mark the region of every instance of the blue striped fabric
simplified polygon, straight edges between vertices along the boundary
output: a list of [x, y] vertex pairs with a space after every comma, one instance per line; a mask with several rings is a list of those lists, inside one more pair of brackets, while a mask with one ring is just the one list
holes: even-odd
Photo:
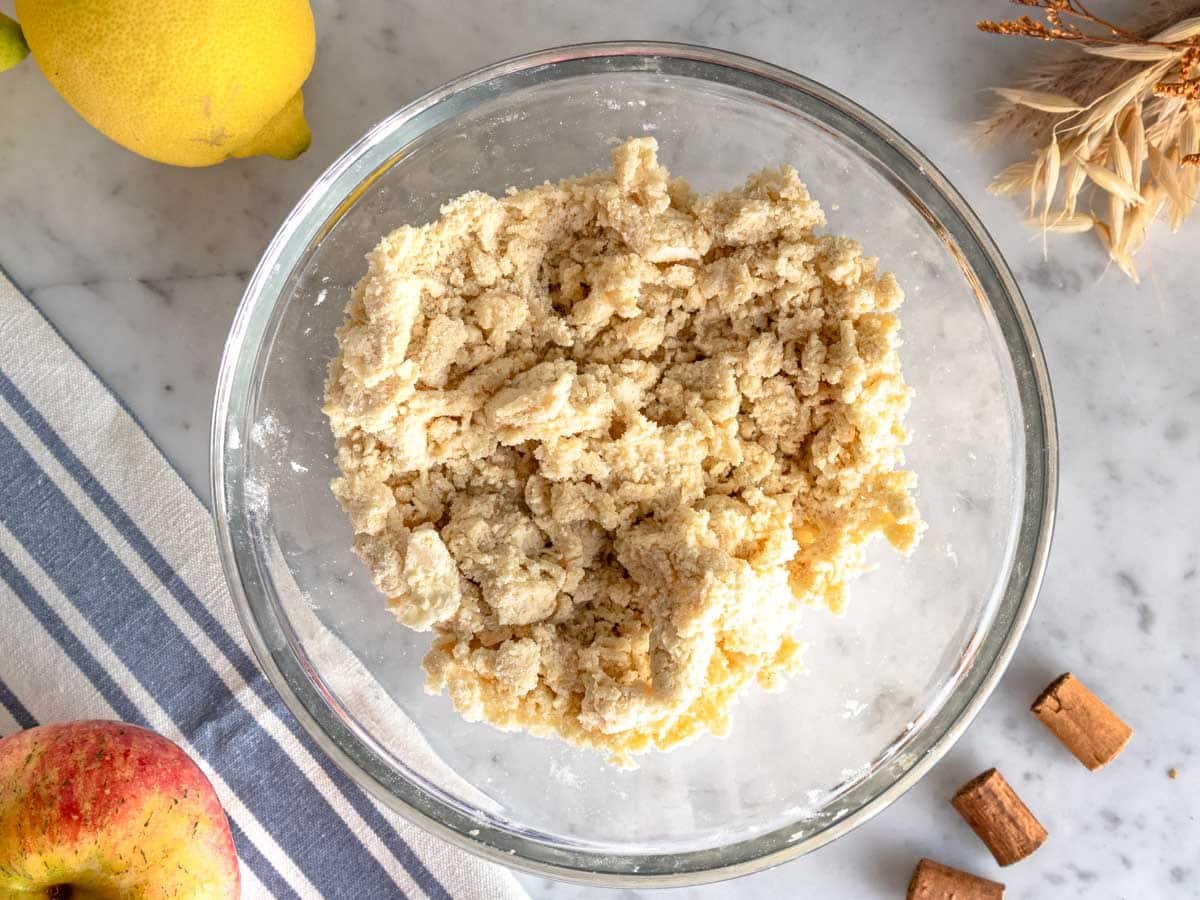
[[[512, 876], [441, 845], [385, 812], [319, 751], [254, 664], [230, 611], [228, 597], [203, 596], [157, 547], [155, 538], [137, 518], [147, 511], [127, 508], [87, 461], [89, 452], [111, 452], [177, 479], [128, 416], [40, 319], [36, 352], [17, 356], [12, 338], [19, 325], [25, 347], [36, 313], [0, 278], [0, 611], [6, 624], [0, 651], [0, 731], [69, 718], [116, 718], [159, 730], [180, 743], [200, 762], [225, 802], [242, 862], [246, 894], [280, 897], [519, 897]], [[82, 449], [55, 422], [95, 419], [98, 409], [125, 441], [109, 448], [90, 442], [94, 431], [81, 431]], [[38, 393], [61, 381], [64, 369], [85, 373], [87, 382], [39, 401]], [[78, 685], [77, 692], [50, 689], [50, 685]], [[79, 409], [63, 410], [64, 396]]]
[[25, 707], [7, 685], [0, 681], [0, 704], [13, 720], [17, 727], [24, 729], [33, 728], [38, 722]]

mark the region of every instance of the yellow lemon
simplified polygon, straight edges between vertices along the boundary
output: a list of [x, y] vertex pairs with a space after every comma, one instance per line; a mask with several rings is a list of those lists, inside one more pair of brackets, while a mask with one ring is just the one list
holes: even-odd
[[207, 166], [229, 158], [266, 154], [289, 160], [306, 150], [311, 140], [300, 88], [311, 69], [315, 53], [315, 28], [308, 0], [16, 0], [16, 15], [32, 54], [51, 84], [86, 121], [116, 142], [147, 158], [180, 166]]

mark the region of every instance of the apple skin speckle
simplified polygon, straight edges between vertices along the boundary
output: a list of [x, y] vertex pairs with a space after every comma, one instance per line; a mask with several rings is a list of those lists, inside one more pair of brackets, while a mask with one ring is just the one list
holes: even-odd
[[58, 897], [79, 878], [86, 878], [90, 887], [115, 896], [146, 898], [187, 897], [220, 900], [239, 897], [241, 875], [229, 825], [215, 791], [196, 763], [177, 745], [150, 730], [121, 723], [97, 720], [39, 726], [0, 740], [0, 888], [28, 892], [31, 897]]

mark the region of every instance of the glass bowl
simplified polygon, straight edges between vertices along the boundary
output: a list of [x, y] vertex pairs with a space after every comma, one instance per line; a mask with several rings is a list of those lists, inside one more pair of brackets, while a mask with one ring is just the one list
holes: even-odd
[[[246, 631], [266, 673], [313, 738], [351, 777], [396, 812], [469, 851], [540, 874], [599, 884], [690, 884], [747, 873], [810, 851], [862, 824], [914, 784], [960, 735], [1000, 677], [1031, 611], [1046, 561], [1055, 500], [1056, 440], [1050, 388], [1035, 332], [1014, 280], [978, 219], [940, 173], [895, 131], [846, 99], [801, 76], [746, 57], [678, 44], [617, 43], [552, 49], [496, 64], [430, 93], [380, 123], [329, 168], [286, 219], [249, 283], [225, 349], [215, 406], [212, 440], [213, 497], [223, 565]], [[807, 670], [776, 695], [752, 689], [737, 705], [730, 735], [642, 756], [636, 771], [615, 770], [597, 754], [461, 720], [446, 697], [424, 694], [421, 661], [431, 638], [398, 625], [351, 550], [351, 530], [327, 485], [336, 473], [330, 431], [320, 408], [325, 375], [349, 290], [365, 271], [364, 256], [390, 229], [436, 219], [440, 204], [473, 188], [495, 193], [605, 167], [614, 142], [645, 133], [657, 137], [664, 164], [701, 191], [734, 186], [755, 169], [791, 162], [827, 212], [830, 232], [856, 237], [906, 289], [901, 360], [915, 390], [908, 461], [921, 480], [917, 500], [930, 529], [911, 558], [875, 546], [875, 569], [853, 584], [844, 616], [813, 608], [802, 617]]]

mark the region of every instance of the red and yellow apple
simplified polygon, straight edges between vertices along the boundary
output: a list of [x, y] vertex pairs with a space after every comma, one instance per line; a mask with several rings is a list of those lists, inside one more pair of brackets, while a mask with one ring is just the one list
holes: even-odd
[[239, 896], [239, 868], [230, 829], [216, 793], [197, 765], [176, 744], [149, 730], [117, 722], [87, 721], [39, 726], [0, 740], [0, 898], [70, 897], [74, 900], [104, 900], [120, 898], [193, 898], [197, 900], [225, 900]]

